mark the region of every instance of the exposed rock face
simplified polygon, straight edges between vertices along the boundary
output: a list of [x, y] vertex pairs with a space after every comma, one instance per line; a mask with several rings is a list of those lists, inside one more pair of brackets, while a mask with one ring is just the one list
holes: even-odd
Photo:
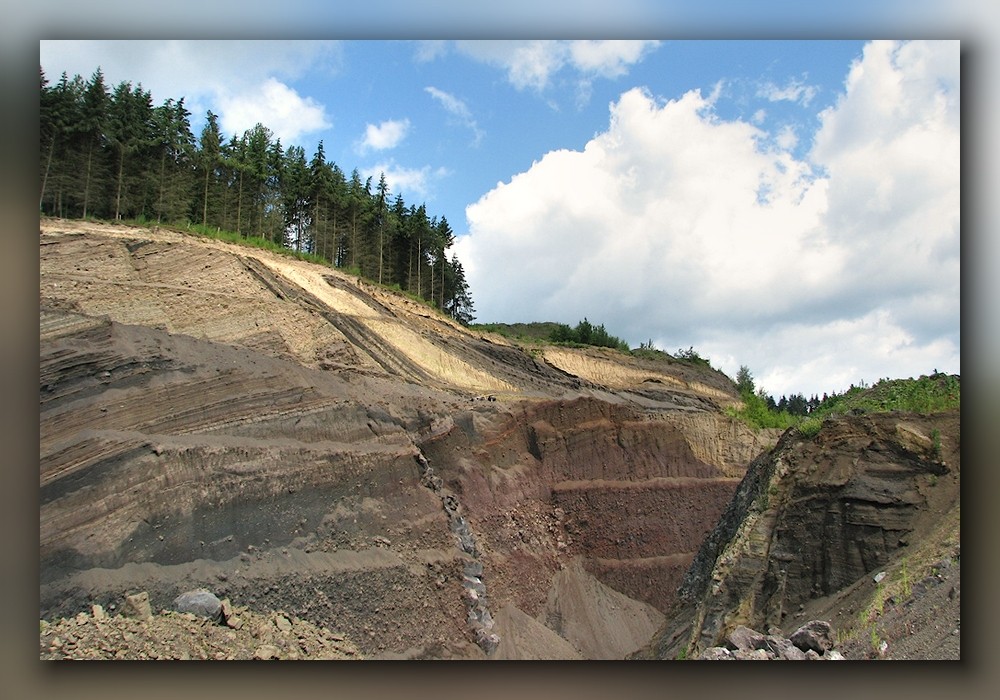
[[[640, 647], [673, 601], [676, 584], [735, 489], [749, 456], [769, 438], [747, 432], [718, 411], [737, 397], [730, 381], [715, 371], [594, 350], [564, 349], [534, 356], [496, 336], [473, 334], [410, 300], [321, 267], [254, 250], [195, 240], [173, 232], [43, 221], [40, 269], [40, 617], [48, 618], [120, 603], [124, 592], [147, 591], [153, 609], [167, 609], [179, 594], [201, 587], [253, 610], [281, 610], [310, 624], [344, 631], [366, 658], [422, 658], [550, 655], [612, 658]], [[539, 642], [536, 624], [561, 637], [565, 645]], [[615, 620], [601, 599], [639, 614]], [[261, 641], [261, 658], [288, 651]], [[527, 630], [510, 629], [526, 616], [534, 621]], [[516, 640], [504, 646], [503, 628]]]
[[739, 480], [724, 475], [726, 467], [698, 460], [686, 436], [665, 417], [651, 416], [631, 407], [590, 398], [544, 401], [511, 408], [505, 420], [478, 423], [470, 417], [457, 420], [452, 428], [421, 443], [421, 447], [444, 480], [463, 501], [492, 577], [492, 591], [533, 616], [543, 608], [549, 579], [572, 557], [582, 556], [585, 568], [608, 586], [661, 610], [673, 604], [675, 587], [701, 541], [717, 519]]
[[960, 435], [957, 411], [925, 417], [903, 414], [846, 417], [829, 420], [815, 437], [806, 441], [790, 430], [773, 450], [753, 461], [721, 519], [700, 548], [680, 587], [680, 602], [645, 655], [672, 659], [683, 651], [690, 656], [715, 645], [739, 624], [756, 629], [794, 625], [792, 613], [814, 599], [832, 594], [878, 571], [899, 549], [921, 541], [959, 501]]

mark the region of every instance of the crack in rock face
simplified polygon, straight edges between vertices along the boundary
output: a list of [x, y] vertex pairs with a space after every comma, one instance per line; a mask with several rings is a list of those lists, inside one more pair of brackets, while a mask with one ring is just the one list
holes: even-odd
[[499, 636], [493, 631], [494, 625], [493, 618], [488, 608], [486, 586], [483, 580], [483, 566], [479, 558], [479, 552], [468, 522], [461, 514], [461, 506], [456, 497], [445, 488], [440, 477], [436, 476], [426, 457], [418, 451], [416, 458], [419, 467], [421, 484], [428, 488], [440, 498], [442, 507], [448, 518], [449, 529], [455, 534], [457, 546], [467, 557], [463, 558], [462, 580], [463, 592], [462, 599], [467, 612], [467, 621], [477, 645], [488, 655], [495, 651], [500, 642]]

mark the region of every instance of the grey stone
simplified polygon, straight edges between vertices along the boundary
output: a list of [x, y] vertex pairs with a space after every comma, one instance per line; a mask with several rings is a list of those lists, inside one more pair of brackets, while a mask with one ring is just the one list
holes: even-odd
[[711, 647], [704, 650], [698, 657], [699, 660], [718, 661], [735, 660], [734, 656], [730, 650], [724, 647]]
[[770, 635], [765, 638], [763, 643], [765, 648], [772, 652], [778, 659], [794, 661], [800, 661], [805, 659], [804, 652], [797, 647], [789, 640], [776, 635]]
[[491, 654], [496, 649], [500, 642], [499, 636], [494, 633], [490, 633], [485, 630], [481, 629], [476, 631], [476, 642], [487, 654]]
[[286, 633], [290, 632], [292, 628], [291, 622], [284, 615], [278, 614], [274, 616], [274, 624], [281, 632]]
[[205, 589], [198, 589], [183, 593], [173, 600], [174, 609], [183, 613], [189, 613], [214, 620], [219, 620], [222, 613], [222, 603], [217, 596]]
[[727, 635], [726, 642], [727, 648], [734, 650], [749, 651], [763, 648], [764, 637], [765, 636], [743, 625], [740, 625]]
[[819, 654], [823, 654], [834, 646], [833, 631], [829, 622], [818, 620], [814, 620], [806, 623], [795, 631], [789, 638], [794, 645], [805, 652], [812, 650]]

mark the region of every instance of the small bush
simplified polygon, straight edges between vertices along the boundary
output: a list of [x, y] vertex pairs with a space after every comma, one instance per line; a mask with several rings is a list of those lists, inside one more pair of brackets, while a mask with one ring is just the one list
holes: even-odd
[[629, 352], [629, 346], [625, 341], [608, 333], [603, 324], [595, 326], [585, 318], [573, 328], [565, 324], [557, 324], [548, 337], [551, 342], [570, 345], [605, 347], [619, 350], [625, 352]]
[[691, 345], [688, 350], [678, 349], [675, 358], [681, 361], [700, 366], [703, 366], [707, 368], [711, 367], [709, 359], [702, 357]]
[[935, 428], [931, 430], [932, 452], [936, 459], [940, 459], [942, 451], [941, 435], [939, 430]]
[[802, 421], [797, 427], [800, 434], [806, 439], [810, 439], [818, 434], [822, 426], [822, 419], [818, 417], [809, 417]]
[[785, 430], [798, 424], [800, 418], [792, 415], [785, 411], [778, 411], [770, 409], [764, 397], [759, 393], [743, 395], [743, 407], [739, 409], [728, 409], [727, 414], [742, 420], [752, 427], [759, 429], [764, 428]]

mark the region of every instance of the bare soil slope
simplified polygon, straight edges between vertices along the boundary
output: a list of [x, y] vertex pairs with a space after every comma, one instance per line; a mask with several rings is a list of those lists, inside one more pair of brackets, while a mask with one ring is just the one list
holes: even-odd
[[[205, 587], [257, 615], [282, 614], [343, 635], [365, 658], [620, 657], [641, 645], [674, 595], [673, 588], [730, 496], [749, 459], [774, 437], [750, 432], [719, 412], [736, 398], [732, 383], [717, 372], [597, 350], [554, 349], [535, 355], [497, 336], [471, 333], [431, 309], [400, 295], [322, 267], [259, 250], [199, 239], [173, 231], [45, 220], [40, 235], [40, 617], [56, 625], [100, 606], [120, 610], [124, 595], [146, 590], [158, 611], [184, 590]], [[661, 523], [651, 514], [684, 503], [685, 519]], [[611, 610], [646, 611], [617, 619]]]
[[[330, 269], [257, 249], [210, 241], [167, 230], [43, 219], [40, 234], [39, 495], [41, 658], [211, 658], [564, 659], [670, 658], [714, 642], [735, 624], [791, 630], [806, 619], [830, 619], [848, 658], [958, 658], [960, 416], [886, 416], [835, 421], [810, 440], [749, 429], [722, 412], [738, 400], [734, 384], [721, 373], [691, 364], [594, 348], [543, 347], [530, 351], [498, 336], [471, 332], [417, 301]], [[175, 596], [197, 587], [230, 599], [246, 627], [223, 626], [170, 612]], [[125, 596], [145, 591], [157, 614], [146, 621], [120, 616]]]

